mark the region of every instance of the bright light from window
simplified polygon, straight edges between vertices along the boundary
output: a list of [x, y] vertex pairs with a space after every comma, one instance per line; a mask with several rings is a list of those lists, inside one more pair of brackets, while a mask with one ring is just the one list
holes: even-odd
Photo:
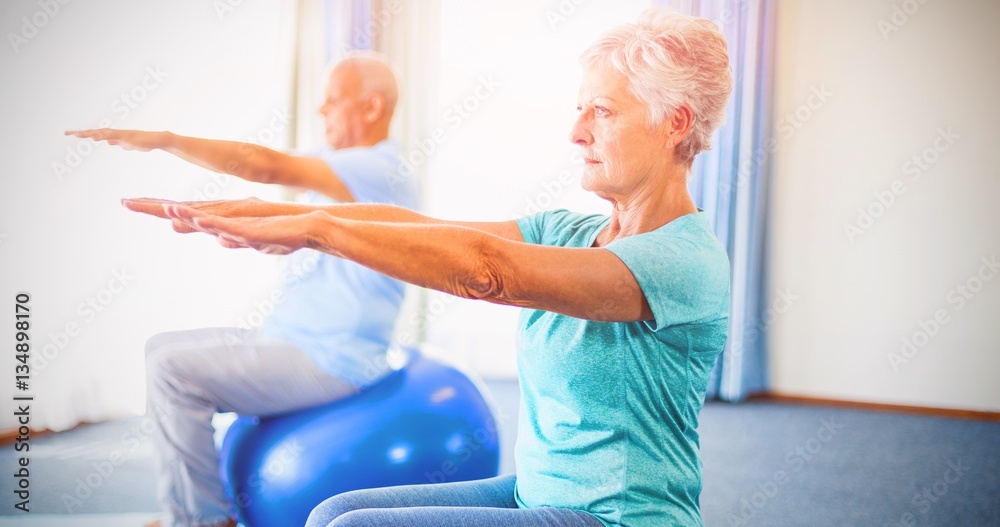
[[[579, 76], [578, 55], [602, 33], [619, 24], [635, 20], [652, 2], [635, 0], [601, 3], [516, 0], [501, 2], [446, 0], [442, 2], [439, 112], [432, 112], [431, 129], [441, 127], [447, 135], [428, 163], [427, 207], [430, 214], [451, 219], [507, 220], [542, 210], [564, 208], [584, 212], [608, 212], [607, 204], [579, 188], [579, 164], [573, 161], [577, 154], [568, 137], [574, 119]], [[474, 368], [487, 376], [512, 376], [514, 372], [514, 338], [516, 309], [466, 301], [455, 301], [429, 323], [428, 340], [468, 354]]]

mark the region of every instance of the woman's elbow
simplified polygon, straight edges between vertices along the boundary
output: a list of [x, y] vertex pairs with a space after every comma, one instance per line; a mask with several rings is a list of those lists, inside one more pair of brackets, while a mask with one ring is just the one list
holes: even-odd
[[461, 282], [459, 296], [471, 299], [483, 300], [494, 303], [509, 304], [513, 302], [512, 291], [516, 280], [511, 266], [504, 264], [505, 259], [496, 251], [485, 245], [476, 249], [470, 270]]

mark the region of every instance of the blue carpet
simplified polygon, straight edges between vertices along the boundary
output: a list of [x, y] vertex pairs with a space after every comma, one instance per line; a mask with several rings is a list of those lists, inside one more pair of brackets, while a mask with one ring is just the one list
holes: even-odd
[[[921, 527], [926, 526], [1000, 527], [1000, 423], [753, 402], [744, 404], [708, 403], [702, 413], [700, 428], [704, 466], [704, 486], [701, 499], [706, 526], [816, 527], [829, 526]], [[31, 448], [31, 514], [155, 513], [152, 452], [142, 417], [87, 426], [33, 440]], [[513, 472], [513, 443], [516, 435], [518, 394], [516, 382], [487, 382], [499, 408], [502, 437], [502, 472]], [[12, 496], [13, 477], [3, 477], [4, 502], [0, 514], [15, 521]], [[0, 450], [0, 466], [6, 472], [14, 467], [16, 452], [10, 447]], [[121, 462], [112, 466], [106, 461], [120, 454]], [[87, 497], [78, 499], [80, 488]]]
[[708, 403], [702, 413], [700, 429], [704, 467], [702, 506], [706, 526], [866, 526], [889, 527], [960, 526], [1000, 526], [1000, 423], [767, 403]]

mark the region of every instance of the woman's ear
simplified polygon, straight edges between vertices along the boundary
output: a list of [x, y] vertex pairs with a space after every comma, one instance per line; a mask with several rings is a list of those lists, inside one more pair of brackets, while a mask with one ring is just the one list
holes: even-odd
[[680, 105], [673, 113], [666, 123], [667, 147], [672, 148], [681, 142], [689, 133], [693, 124], [693, 113], [687, 105]]

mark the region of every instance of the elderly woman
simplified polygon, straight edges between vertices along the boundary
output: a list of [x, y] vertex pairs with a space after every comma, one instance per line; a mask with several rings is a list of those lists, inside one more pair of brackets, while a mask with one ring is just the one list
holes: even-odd
[[725, 40], [712, 22], [652, 8], [636, 22], [609, 31], [581, 55], [584, 72], [578, 100], [579, 115], [569, 135], [584, 155], [583, 187], [611, 203], [610, 216], [555, 210], [500, 223], [440, 221], [394, 206], [353, 204], [318, 207], [247, 200], [238, 202], [176, 203], [154, 200], [124, 200], [129, 209], [170, 218], [176, 231], [210, 233], [224, 246], [281, 254], [307, 247], [357, 262], [392, 277], [465, 298], [522, 307], [518, 343], [521, 402], [516, 458], [517, 474], [480, 481], [366, 490], [337, 495], [318, 506], [309, 519], [310, 526], [602, 526], [652, 527], [702, 525], [699, 504], [701, 470], [696, 429], [709, 375], [726, 338], [729, 302], [729, 266], [727, 256], [686, 189], [693, 156], [709, 147], [710, 135], [721, 123], [732, 84]]

